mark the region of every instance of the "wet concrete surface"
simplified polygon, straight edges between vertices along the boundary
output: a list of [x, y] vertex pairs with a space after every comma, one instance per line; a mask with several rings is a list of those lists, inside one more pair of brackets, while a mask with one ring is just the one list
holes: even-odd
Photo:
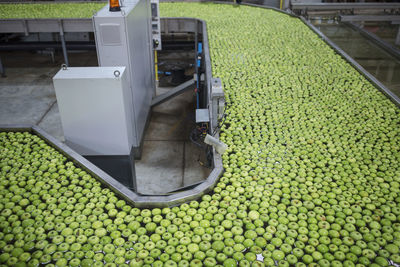
[[[135, 162], [136, 171], [137, 177], [147, 177], [149, 178], [137, 181], [138, 190], [144, 194], [159, 194], [172, 191], [178, 188], [186, 187], [202, 180], [208, 176], [211, 170], [201, 165], [197, 158], [204, 160], [206, 152], [190, 142], [189, 137], [190, 132], [195, 126], [195, 112], [194, 95], [192, 91], [188, 91], [160, 105], [153, 108], [151, 120], [145, 135], [142, 159]], [[162, 94], [173, 88], [159, 88], [156, 94]], [[162, 180], [164, 186], [159, 191], [155, 190], [157, 183]]]

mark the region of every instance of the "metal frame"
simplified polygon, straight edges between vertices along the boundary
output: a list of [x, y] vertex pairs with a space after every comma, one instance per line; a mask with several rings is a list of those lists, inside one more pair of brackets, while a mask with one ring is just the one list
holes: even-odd
[[26, 19], [22, 18], [20, 19], [0, 19], [0, 33], [22, 33], [27, 34], [32, 33], [47, 32], [51, 32], [58, 33], [60, 30], [60, 23], [63, 28], [63, 32], [93, 32], [93, 27], [92, 18], [73, 18], [53, 19], [49, 18], [41, 19]]
[[398, 26], [398, 31], [396, 36], [395, 43], [396, 45], [400, 45], [400, 26]]
[[362, 35], [368, 38], [387, 52], [398, 59], [400, 59], [400, 50], [386, 42], [379, 37], [373, 33], [351, 22], [349, 22], [344, 24], [348, 26], [351, 28], [357, 31]]
[[159, 95], [153, 98], [151, 104], [152, 107], [156, 106], [165, 102], [172, 98], [176, 97], [176, 96], [181, 94], [189, 90], [193, 90], [195, 87], [195, 82], [192, 78], [191, 80], [185, 82], [177, 86], [170, 90], [166, 93]]
[[219, 125], [218, 124], [220, 119], [222, 119], [223, 114], [225, 106], [225, 97], [222, 84], [220, 78], [212, 78], [212, 83], [211, 90], [212, 88], [211, 97], [210, 117], [211, 119], [211, 128], [213, 132], [217, 129]]
[[[33, 1], [31, 0], [18, 0], [18, 2], [15, 2], [4, 0], [0, 0], [0, 4], [33, 4], [31, 3], [38, 4], [60, 4], [61, 1], [61, 3], [64, 1], [56, 0], [55, 2], [41, 1], [37, 1], [33, 0], [35, 2], [31, 2]], [[68, 3], [91, 3], [89, 2], [96, 3], [100, 3], [108, 1], [106, 0], [67, 0]]]
[[[212, 79], [211, 62], [209, 52], [208, 38], [206, 26], [206, 22], [203, 20], [195, 18], [169, 17], [167, 18], [161, 18], [162, 23], [161, 28], [161, 32], [165, 34], [171, 33], [190, 32], [195, 33], [195, 62], [197, 62], [198, 56], [202, 57], [201, 58], [201, 64], [200, 68], [198, 68], [196, 63], [195, 66], [196, 73], [199, 73], [199, 70], [204, 73], [204, 77], [197, 75], [196, 79], [197, 79], [201, 82], [206, 84], [206, 91], [202, 92], [204, 98], [200, 100], [200, 108], [206, 108], [211, 101], [211, 77]], [[201, 55], [197, 54], [197, 44], [199, 41], [197, 36], [202, 36], [203, 49]]]
[[340, 17], [339, 15], [339, 20], [343, 22], [358, 21], [373, 21], [377, 22], [386, 21], [390, 21], [394, 23], [396, 23], [400, 22], [400, 15], [341, 15]]
[[[151, 28], [153, 39], [153, 49], [156, 50], [162, 50], [161, 29], [160, 31], [161, 26], [159, 8], [159, 0], [151, 0], [150, 3], [151, 9], [150, 7], [151, 13]], [[155, 9], [152, 8], [155, 7]]]
[[372, 3], [365, 2], [361, 2], [359, 3], [291, 3], [291, 9], [294, 10], [343, 10], [348, 9], [346, 10], [363, 9], [378, 9], [382, 10], [391, 9], [400, 9], [400, 3], [384, 3], [370, 2]]
[[0, 19], [0, 33], [22, 33], [29, 36], [29, 33], [40, 33], [44, 32], [51, 33], [59, 33], [65, 63], [68, 67], [69, 65], [68, 55], [66, 43], [64, 35], [67, 32], [93, 32], [93, 23], [91, 18], [82, 18], [80, 19], [69, 18], [65, 19]]
[[5, 70], [0, 56], [0, 73], [1, 77], [6, 77]]
[[382, 92], [393, 102], [400, 108], [400, 98], [396, 95], [377, 79], [367, 71], [358, 63], [339, 47], [321, 32], [317, 28], [304, 18], [300, 17], [303, 22], [317, 34], [319, 35], [322, 40], [326, 43], [340, 55], [349, 63], [361, 74], [374, 85], [378, 89]]

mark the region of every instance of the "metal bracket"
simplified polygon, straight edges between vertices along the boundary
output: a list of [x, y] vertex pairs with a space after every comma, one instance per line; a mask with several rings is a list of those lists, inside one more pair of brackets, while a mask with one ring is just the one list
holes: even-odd
[[382, 21], [399, 22], [400, 20], [400, 16], [396, 15], [346, 15], [341, 15], [340, 17], [340, 21], [344, 22], [355, 21]]
[[209, 109], [207, 108], [205, 109], [196, 109], [196, 123], [210, 122], [208, 121], [210, 121], [209, 114]]
[[224, 112], [225, 102], [225, 97], [222, 84], [220, 78], [212, 78], [211, 81], [211, 117], [212, 115], [211, 122], [211, 126], [213, 131], [218, 126], [218, 122], [222, 117]]
[[174, 97], [183, 93], [189, 90], [193, 90], [195, 87], [195, 82], [192, 78], [191, 80], [187, 81], [172, 89], [166, 93], [163, 94], [155, 97], [152, 101], [151, 106], [153, 107], [163, 103]]
[[29, 34], [29, 30], [28, 25], [26, 20], [22, 20], [23, 28], [24, 28], [24, 32], [25, 36], [28, 36]]
[[400, 59], [400, 50], [386, 42], [379, 37], [373, 33], [351, 22], [349, 22], [345, 24], [347, 25], [358, 32], [360, 32], [360, 34], [364, 36], [376, 44], [396, 58]]

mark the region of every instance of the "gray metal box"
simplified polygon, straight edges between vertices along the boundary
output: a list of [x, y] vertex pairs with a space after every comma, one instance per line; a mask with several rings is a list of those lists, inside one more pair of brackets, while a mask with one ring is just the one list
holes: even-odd
[[130, 87], [130, 96], [132, 104], [132, 110], [131, 123], [134, 137], [133, 142], [134, 147], [139, 148], [142, 140], [147, 120], [149, 115], [151, 102], [153, 96], [155, 92], [154, 69], [154, 58], [152, 46], [151, 19], [150, 1], [142, 0], [124, 0], [120, 12], [109, 12], [108, 4], [93, 17], [99, 66], [125, 66], [126, 68], [128, 83]]
[[220, 78], [212, 78], [211, 81], [211, 118], [212, 116], [211, 123], [211, 128], [214, 130], [217, 126], [218, 128], [218, 121], [222, 118], [224, 111], [225, 104], [225, 100], [223, 88]]
[[129, 87], [127, 79], [126, 67], [73, 67], [65, 69], [61, 69], [53, 78], [59, 110], [66, 143], [72, 148], [82, 155], [88, 156], [99, 155], [130, 155], [131, 150], [135, 137], [130, 122], [133, 120], [132, 115], [132, 106]]
[[208, 122], [210, 121], [209, 114], [209, 109], [205, 108], [207, 109], [196, 109], [196, 123]]

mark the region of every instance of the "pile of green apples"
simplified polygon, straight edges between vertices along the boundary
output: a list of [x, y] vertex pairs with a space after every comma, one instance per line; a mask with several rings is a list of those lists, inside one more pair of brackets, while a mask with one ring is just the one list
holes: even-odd
[[252, 7], [196, 3], [162, 3], [161, 15], [172, 17], [185, 16], [206, 19], [210, 45], [213, 75], [222, 79], [227, 101], [226, 118], [221, 128], [220, 138], [229, 146], [223, 157], [224, 173], [213, 191], [198, 200], [175, 207], [159, 209], [139, 209], [129, 205], [37, 136], [26, 132], [0, 132], [0, 264], [12, 266], [231, 266], [384, 266], [400, 264], [400, 110], [299, 20], [275, 11]]
[[2, 3], [0, 6], [0, 19], [36, 19], [59, 18], [91, 18], [95, 12], [99, 11], [102, 7], [106, 6], [104, 2], [96, 3], [92, 2], [70, 3], [53, 3], [48, 3]]

